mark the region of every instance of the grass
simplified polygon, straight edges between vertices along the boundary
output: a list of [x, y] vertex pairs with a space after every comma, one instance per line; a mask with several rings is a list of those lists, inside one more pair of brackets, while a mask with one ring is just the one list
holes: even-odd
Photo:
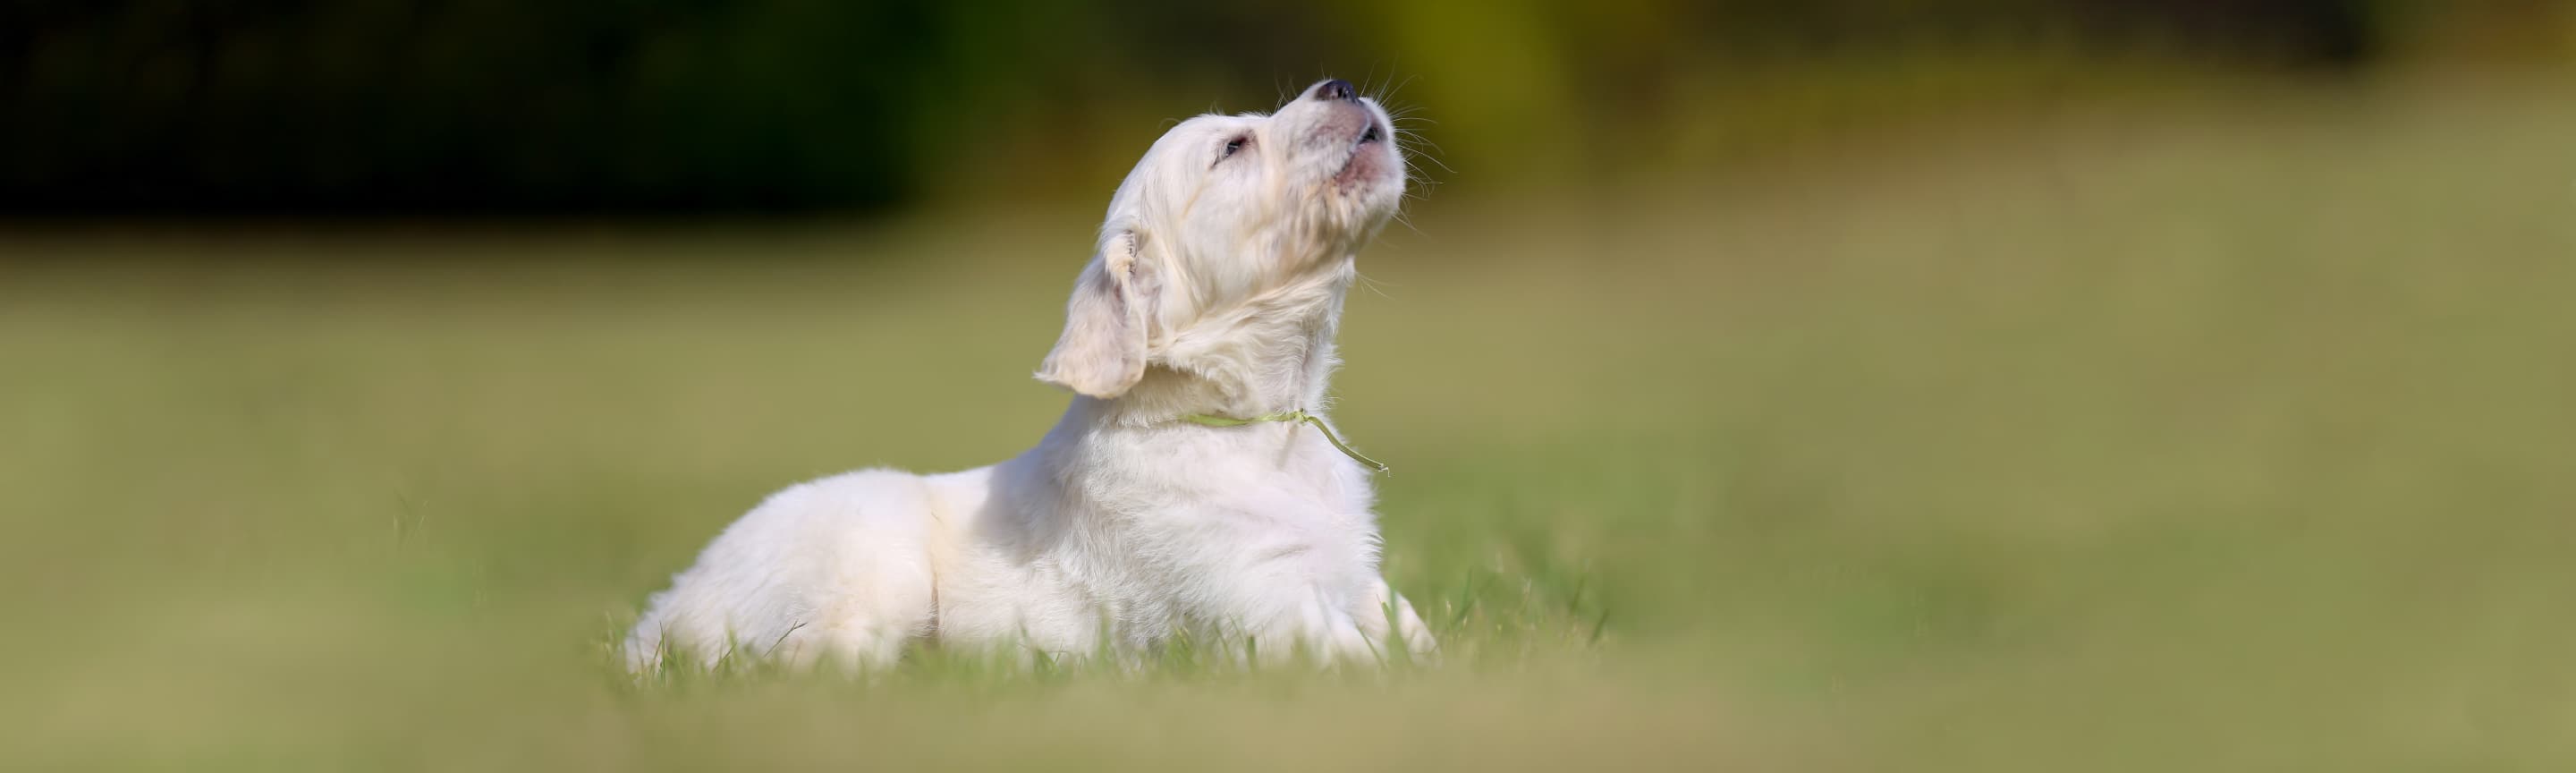
[[10, 622], [0, 663], [0, 757], [23, 769], [1427, 768], [1658, 767], [1774, 770], [2561, 769], [2576, 761], [2576, 570], [2571, 572], [2576, 318], [2576, 116], [2560, 87], [2441, 83], [2041, 115], [1922, 129], [1838, 154], [1746, 167], [1710, 183], [1524, 201], [1476, 197], [1463, 174], [1362, 259], [1372, 284], [1350, 304], [1336, 418], [1355, 444], [1396, 467], [1382, 486], [1389, 580], [1419, 603], [1445, 645], [1442, 663], [1377, 672], [1240, 674], [1181, 650], [1143, 669], [1009, 669], [926, 651], [900, 671], [857, 679], [792, 679], [753, 667], [635, 687], [609, 669], [600, 644], [722, 525], [781, 484], [864, 465], [946, 470], [996, 461], [1036, 440], [1064, 399], [1024, 377], [1048, 343], [1087, 234], [1086, 210], [995, 218], [931, 213], [883, 226], [391, 234], [19, 234], [0, 250], [0, 605]]

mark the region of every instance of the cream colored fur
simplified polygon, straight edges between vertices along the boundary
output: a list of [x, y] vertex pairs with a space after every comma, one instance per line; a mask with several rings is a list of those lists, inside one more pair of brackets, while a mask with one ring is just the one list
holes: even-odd
[[937, 476], [871, 469], [803, 483], [775, 494], [723, 532], [668, 590], [655, 594], [624, 647], [630, 668], [649, 669], [670, 657], [704, 665], [729, 655], [866, 668], [891, 664], [913, 640], [1075, 657], [1101, 648], [1136, 654], [1173, 639], [1251, 643], [1258, 652], [1363, 660], [1433, 647], [1414, 609], [1380, 578], [1371, 477], [1312, 428], [1283, 422], [1212, 428], [1176, 420], [1185, 413], [1238, 417], [1323, 408], [1341, 303], [1355, 276], [1355, 253], [1395, 211], [1404, 189], [1403, 164], [1385, 111], [1328, 80], [1271, 115], [1197, 116], [1174, 127], [1152, 146], [1112, 199], [1095, 254], [1076, 282], [1062, 335], [1036, 375], [1077, 394], [1061, 419], [1035, 448], [999, 465]]

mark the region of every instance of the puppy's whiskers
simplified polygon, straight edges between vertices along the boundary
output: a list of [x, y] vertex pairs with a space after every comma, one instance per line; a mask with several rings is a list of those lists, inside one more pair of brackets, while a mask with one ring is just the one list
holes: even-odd
[[1365, 274], [1354, 269], [1353, 274], [1359, 286], [1383, 298], [1392, 300], [1392, 296], [1382, 289], [1382, 283]]

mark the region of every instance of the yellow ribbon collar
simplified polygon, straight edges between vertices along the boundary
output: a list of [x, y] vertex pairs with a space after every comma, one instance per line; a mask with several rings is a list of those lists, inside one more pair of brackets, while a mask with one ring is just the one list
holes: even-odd
[[1249, 418], [1235, 418], [1196, 414], [1183, 415], [1177, 418], [1183, 421], [1210, 427], [1237, 427], [1259, 422], [1300, 422], [1312, 425], [1338, 450], [1354, 460], [1378, 473], [1387, 473], [1390, 468], [1386, 465], [1361, 454], [1342, 441], [1322, 419], [1301, 409]]

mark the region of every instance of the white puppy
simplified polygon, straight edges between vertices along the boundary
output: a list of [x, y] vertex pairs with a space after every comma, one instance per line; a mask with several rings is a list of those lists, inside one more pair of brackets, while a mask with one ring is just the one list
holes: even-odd
[[1023, 646], [1058, 657], [1107, 647], [1133, 653], [1177, 637], [1336, 659], [1379, 657], [1389, 645], [1424, 653], [1433, 644], [1413, 608], [1381, 580], [1370, 474], [1320, 420], [1339, 313], [1355, 274], [1355, 253], [1398, 208], [1406, 179], [1388, 115], [1342, 80], [1325, 80], [1272, 115], [1200, 116], [1177, 125], [1153, 145], [1113, 196], [1095, 254], [1076, 280], [1061, 338], [1035, 375], [1079, 394], [1038, 447], [996, 466], [938, 476], [866, 469], [781, 490], [729, 528], [650, 605], [625, 645], [630, 668], [650, 668], [669, 656], [707, 665], [730, 653], [807, 664], [826, 658], [853, 669], [891, 664], [914, 638], [967, 647]]

